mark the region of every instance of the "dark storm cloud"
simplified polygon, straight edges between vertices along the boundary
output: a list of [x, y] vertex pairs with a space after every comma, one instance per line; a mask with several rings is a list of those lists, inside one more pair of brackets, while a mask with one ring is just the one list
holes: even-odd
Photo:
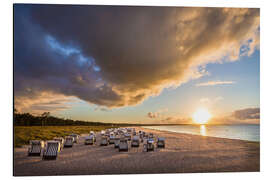
[[74, 96], [91, 103], [108, 107], [119, 107], [138, 104], [148, 97], [157, 95], [165, 88], [171, 86], [177, 86], [190, 79], [199, 77], [204, 74], [196, 70], [198, 66], [211, 62], [215, 62], [221, 59], [238, 60], [240, 47], [244, 46], [248, 47], [248, 54], [252, 53], [259, 44], [259, 9], [194, 8], [142, 7], [91, 6], [29, 5], [15, 5], [15, 54], [14, 58], [15, 70], [15, 97], [19, 103], [21, 97], [38, 97], [41, 92], [46, 92], [68, 96]]

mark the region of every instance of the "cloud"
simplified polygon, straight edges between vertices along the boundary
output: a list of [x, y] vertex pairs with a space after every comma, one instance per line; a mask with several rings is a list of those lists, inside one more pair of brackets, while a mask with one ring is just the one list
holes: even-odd
[[199, 8], [156, 7], [94, 6], [33, 5], [32, 5], [15, 5], [14, 12], [14, 92], [16, 97], [23, 97], [33, 101], [32, 95], [27, 92], [28, 87], [36, 94], [47, 92], [68, 96], [73, 96], [90, 103], [110, 108], [129, 106], [141, 103], [150, 96], [158, 96], [164, 88], [180, 86], [184, 82], [209, 74], [202, 67], [209, 63], [235, 61], [241, 56], [240, 49], [245, 47], [245, 55], [250, 55], [255, 49], [259, 48], [259, 9], [249, 8]]
[[161, 120], [160, 121], [161, 124], [190, 124], [192, 123], [192, 119], [190, 118], [183, 118], [175, 116], [170, 116], [168, 117], [167, 117]]
[[110, 109], [103, 107], [97, 107], [93, 110], [96, 111], [100, 111], [107, 112], [112, 111]]
[[260, 119], [260, 108], [247, 108], [245, 109], [237, 110], [233, 112], [233, 116], [238, 119], [242, 120], [255, 119]]
[[212, 123], [221, 124], [259, 124], [260, 122], [260, 108], [258, 107], [254, 108], [250, 108], [240, 109], [234, 111], [229, 114], [224, 116], [214, 117], [211, 120]]
[[210, 103], [212, 101], [208, 98], [201, 98], [200, 101], [202, 103]]
[[159, 114], [158, 113], [148, 112], [147, 115], [149, 118], [157, 118]]
[[168, 112], [168, 108], [162, 108], [164, 109], [160, 109], [156, 112], [149, 112], [147, 113], [147, 117], [152, 118], [162, 118], [163, 117], [162, 114]]
[[79, 100], [74, 97], [68, 97], [61, 94], [55, 94], [47, 92], [43, 92], [36, 94], [32, 94], [32, 99], [26, 96], [22, 96], [16, 97], [16, 95], [14, 100], [16, 105], [15, 108], [16, 108], [18, 112], [30, 112], [36, 114], [40, 114], [46, 111], [52, 112], [64, 110], [71, 108], [70, 102], [75, 102]]
[[195, 85], [199, 87], [202, 86], [210, 86], [223, 85], [234, 84], [237, 82], [233, 81], [207, 81], [209, 82], [199, 83]]
[[222, 96], [217, 96], [219, 97], [216, 97], [212, 99], [204, 97], [199, 100], [201, 103], [206, 104], [214, 104], [224, 99]]

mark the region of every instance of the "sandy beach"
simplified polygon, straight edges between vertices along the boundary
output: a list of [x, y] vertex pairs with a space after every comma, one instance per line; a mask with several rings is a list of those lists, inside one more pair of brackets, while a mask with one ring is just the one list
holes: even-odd
[[[155, 136], [166, 137], [166, 149], [157, 149], [153, 152], [143, 152], [142, 142], [139, 148], [130, 148], [128, 152], [119, 152], [113, 145], [103, 146], [99, 146], [99, 135], [97, 138], [97, 142], [94, 146], [88, 145], [84, 145], [84, 135], [80, 136], [79, 143], [70, 148], [64, 148], [59, 154], [57, 160], [44, 160], [40, 157], [27, 157], [27, 146], [20, 148], [15, 148], [14, 153], [14, 176], [23, 176], [76, 175], [118, 174], [134, 174], [138, 173], [142, 174], [155, 173], [188, 173], [211, 172], [241, 172], [260, 171], [260, 143], [254, 142], [202, 136], [146, 129], [142, 129], [147, 132], [153, 132]], [[136, 128], [137, 131], [143, 128]]]

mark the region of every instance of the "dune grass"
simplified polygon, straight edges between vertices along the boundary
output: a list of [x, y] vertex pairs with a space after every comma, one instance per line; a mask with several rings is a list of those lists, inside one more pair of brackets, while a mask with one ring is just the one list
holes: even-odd
[[111, 126], [15, 126], [14, 129], [14, 146], [16, 147], [20, 147], [23, 145], [29, 144], [29, 140], [50, 140], [54, 138], [55, 137], [64, 137], [71, 134], [72, 133], [81, 134], [88, 133], [91, 131], [100, 131], [109, 128], [111, 128]]

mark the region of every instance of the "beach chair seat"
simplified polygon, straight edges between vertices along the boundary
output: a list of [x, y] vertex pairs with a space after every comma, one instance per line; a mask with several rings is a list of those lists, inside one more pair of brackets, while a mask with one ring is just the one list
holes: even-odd
[[30, 142], [30, 146], [28, 150], [28, 156], [40, 156], [44, 147], [44, 141], [36, 140], [31, 140]]
[[56, 159], [58, 154], [60, 151], [60, 142], [58, 141], [48, 141], [46, 145], [46, 147], [43, 154], [43, 159]]

